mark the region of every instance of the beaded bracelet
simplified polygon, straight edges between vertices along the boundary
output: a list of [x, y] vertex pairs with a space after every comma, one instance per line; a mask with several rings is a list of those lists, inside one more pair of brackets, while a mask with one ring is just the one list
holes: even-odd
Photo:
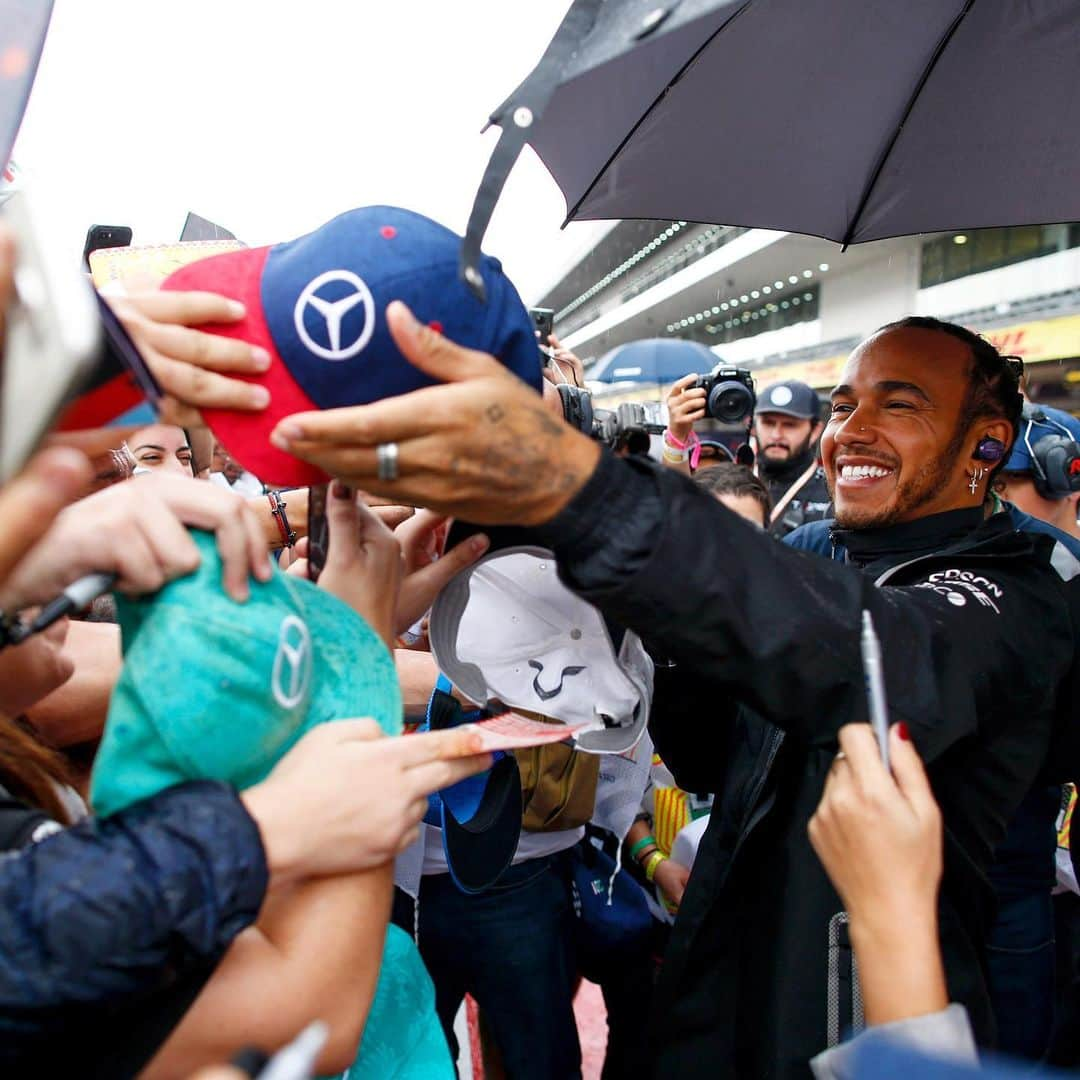
[[277, 491], [269, 491], [267, 497], [271, 511], [275, 519], [284, 547], [291, 548], [295, 545], [297, 534], [291, 527], [286, 512], [287, 504]]
[[656, 839], [651, 835], [647, 835], [634, 844], [630, 847], [629, 855], [632, 860], [636, 860], [639, 853], [645, 848], [651, 846], [656, 847]]

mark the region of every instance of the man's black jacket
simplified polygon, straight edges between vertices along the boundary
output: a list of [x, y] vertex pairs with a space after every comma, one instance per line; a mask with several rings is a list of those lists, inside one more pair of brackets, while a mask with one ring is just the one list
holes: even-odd
[[981, 945], [992, 918], [992, 898], [984, 873], [1015, 809], [1051, 755], [1065, 777], [1076, 759], [1070, 722], [1079, 686], [1075, 661], [1080, 611], [1076, 562], [1052, 537], [1019, 533], [1005, 513], [996, 515], [939, 553], [895, 568], [881, 586], [857, 570], [776, 544], [671, 471], [607, 457], [567, 510], [540, 532], [557, 553], [565, 582], [613, 619], [639, 632], [672, 667], [658, 667], [651, 731], [658, 750], [683, 788], [717, 794], [662, 971], [652, 1029], [655, 1074], [695, 1077], [808, 1077], [808, 1059], [846, 1032], [858, 1015], [858, 992], [842, 906], [810, 847], [805, 827], [819, 800], [841, 725], [868, 718], [859, 645], [861, 611], [870, 610], [881, 641], [891, 720], [906, 722], [928, 769], [946, 824], [946, 868], [941, 900], [941, 932], [951, 998], [966, 1004], [981, 1038], [993, 1037]]
[[[803, 525], [823, 519], [829, 515], [831, 503], [824, 476], [824, 471], [819, 465], [811, 476], [801, 485], [782, 509], [777, 519], [770, 527], [770, 533], [780, 539]], [[766, 483], [774, 507], [778, 506], [792, 487], [797, 484], [816, 460], [816, 448], [809, 448], [792, 461], [777, 465], [771, 465], [761, 458], [760, 478]]]

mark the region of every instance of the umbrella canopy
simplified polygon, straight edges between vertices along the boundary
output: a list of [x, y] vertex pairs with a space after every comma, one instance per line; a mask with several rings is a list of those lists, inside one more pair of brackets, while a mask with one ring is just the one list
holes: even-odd
[[568, 199], [568, 219], [670, 218], [776, 229], [816, 235], [847, 244], [912, 233], [1080, 220], [1080, 3], [1068, 0], [608, 0], [593, 12], [591, 24], [527, 135]]
[[700, 343], [673, 338], [661, 339], [646, 339], [622, 344], [606, 353], [588, 375], [589, 381], [602, 382], [669, 383], [693, 372], [701, 374], [709, 372], [721, 361], [710, 349]]

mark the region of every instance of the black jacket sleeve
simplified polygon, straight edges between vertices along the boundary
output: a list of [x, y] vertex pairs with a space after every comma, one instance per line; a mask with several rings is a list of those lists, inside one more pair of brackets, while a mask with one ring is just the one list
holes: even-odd
[[[1034, 557], [987, 560], [985, 575], [993, 579], [981, 597], [963, 588], [960, 603], [931, 580], [910, 579], [908, 587], [880, 588], [855, 569], [775, 543], [682, 477], [638, 460], [620, 460], [605, 454], [592, 478], [564, 512], [539, 531], [543, 540], [556, 551], [565, 583], [611, 618], [638, 632], [677, 665], [730, 692], [755, 712], [809, 744], [831, 745], [841, 724], [868, 719], [860, 649], [861, 611], [871, 611], [882, 646], [891, 719], [907, 721], [925, 758], [932, 759], [975, 729], [982, 706], [1043, 709], [1071, 660], [1073, 646], [1066, 605], [1050, 581], [1053, 571]], [[1032, 542], [1015, 536], [1018, 554], [1032, 557]]]
[[683, 790], [698, 793], [715, 793], [720, 791], [731, 745], [735, 707], [728, 688], [714, 684], [697, 672], [681, 666], [658, 665], [655, 672], [654, 690], [649, 729], [656, 750]]
[[153, 993], [188, 968], [218, 960], [235, 936], [256, 919], [269, 881], [259, 830], [231, 788], [213, 782], [195, 782], [172, 788], [101, 821], [87, 820], [0, 860], [0, 1060], [17, 1060], [25, 1041], [38, 1042], [51, 1024], [58, 1039], [67, 1025], [77, 1022], [80, 1007], [92, 1008]]

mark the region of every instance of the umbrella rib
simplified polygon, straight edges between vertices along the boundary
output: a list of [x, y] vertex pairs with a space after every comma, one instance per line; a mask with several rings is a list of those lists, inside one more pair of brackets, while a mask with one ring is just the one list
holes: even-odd
[[701, 45], [666, 84], [659, 94], [637, 120], [612, 153], [584, 192], [568, 211], [562, 227], [570, 223], [579, 208], [592, 192], [601, 178], [607, 171], [629, 141], [671, 88], [679, 81], [688, 69], [719, 34], [724, 30], [750, 6], [753, 0], [747, 0], [726, 19]]
[[851, 219], [841, 242], [843, 251], [847, 249], [883, 170], [905, 126], [917, 100], [940, 58], [960, 25], [974, 4], [975, 0], [967, 0], [964, 5], [942, 37], [927, 64], [908, 101], [903, 114], [892, 136], [885, 147], [865, 187], [855, 212]]

